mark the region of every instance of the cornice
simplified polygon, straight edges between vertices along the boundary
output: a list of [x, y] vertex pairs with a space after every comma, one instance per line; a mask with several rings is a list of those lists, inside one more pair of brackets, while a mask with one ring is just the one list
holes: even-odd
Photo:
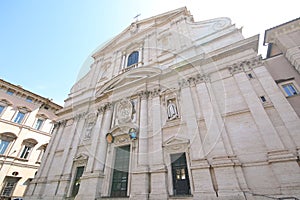
[[298, 18], [280, 25], [274, 27], [266, 30], [263, 44], [265, 45], [267, 43], [275, 43], [276, 39], [278, 36], [287, 34], [293, 32], [297, 30], [300, 30], [300, 18]]

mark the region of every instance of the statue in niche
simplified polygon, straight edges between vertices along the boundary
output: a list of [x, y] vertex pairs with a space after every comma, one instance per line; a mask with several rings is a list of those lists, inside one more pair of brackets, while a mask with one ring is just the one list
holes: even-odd
[[88, 115], [86, 119], [86, 132], [85, 137], [86, 139], [91, 138], [91, 133], [96, 121], [96, 115], [93, 113], [92, 113]]
[[135, 99], [133, 100], [131, 100], [132, 106], [132, 115], [131, 119], [133, 119], [130, 121], [135, 122], [136, 122], [136, 114], [137, 116], [136, 110], [137, 100]]
[[167, 110], [168, 119], [171, 120], [178, 118], [178, 111], [176, 106], [174, 102], [172, 102], [174, 101], [170, 99], [169, 101], [168, 99]]

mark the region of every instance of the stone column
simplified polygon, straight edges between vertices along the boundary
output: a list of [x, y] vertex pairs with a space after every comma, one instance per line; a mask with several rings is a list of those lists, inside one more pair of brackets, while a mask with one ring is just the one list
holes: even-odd
[[158, 89], [154, 89], [156, 90], [151, 91], [152, 105], [152, 135], [151, 139], [150, 137], [148, 138], [152, 140], [152, 147], [149, 153], [149, 154], [152, 159], [151, 166], [150, 165], [151, 181], [151, 188], [150, 199], [167, 199], [168, 196], [167, 191], [167, 184], [166, 186], [167, 178], [167, 172], [163, 159], [163, 153], [162, 144], [163, 140], [162, 135], [162, 127], [161, 112], [160, 95], [159, 97], [160, 90]]
[[139, 139], [139, 143], [138, 162], [138, 166], [148, 167], [148, 156], [147, 158], [148, 152], [148, 101], [148, 92], [146, 91], [142, 91], [144, 92], [140, 93], [141, 101], [140, 120]]
[[201, 108], [205, 122], [207, 130], [206, 136], [204, 137], [202, 142], [205, 156], [209, 154], [214, 157], [226, 156], [227, 154], [222, 138], [222, 130], [223, 129], [219, 128], [219, 124], [216, 117], [219, 113], [214, 109], [211, 94], [209, 94], [208, 90], [208, 86], [206, 85], [210, 84], [205, 82], [205, 78], [203, 78], [203, 81], [198, 80], [198, 84], [196, 86], [198, 94]]
[[[92, 142], [91, 147], [89, 152], [89, 156], [86, 168], [81, 178], [81, 182], [78, 194], [77, 193], [76, 199], [95, 199], [100, 197], [100, 192], [102, 185], [104, 176], [102, 171], [98, 169], [99, 170], [93, 171], [96, 166], [96, 162], [100, 160], [99, 159], [97, 155], [100, 155], [96, 153], [100, 144], [104, 148], [106, 144], [105, 134], [100, 131], [103, 125], [104, 113], [106, 106], [103, 106], [98, 109], [97, 118], [95, 125], [93, 128], [92, 133], [92, 139], [91, 137]], [[109, 109], [105, 114], [106, 123], [105, 126], [109, 126], [107, 125], [110, 120], [110, 114], [111, 116]], [[105, 162], [100, 162], [97, 166], [101, 168], [103, 163]], [[101, 153], [106, 153], [106, 149], [102, 149], [98, 151], [104, 151]]]
[[122, 53], [121, 66], [122, 71], [125, 67], [126, 57], [126, 52], [124, 52]]
[[78, 118], [78, 124], [77, 128], [75, 132], [75, 137], [74, 135], [73, 140], [71, 150], [68, 155], [68, 156], [64, 170], [64, 175], [69, 175], [73, 172], [72, 171], [73, 162], [77, 155], [76, 155], [78, 147], [80, 142], [83, 137], [82, 137], [85, 133], [84, 127], [85, 121], [85, 117], [86, 113], [84, 113], [77, 116]]
[[[66, 195], [66, 191], [70, 191], [70, 182], [72, 174], [72, 171], [73, 161], [76, 155], [77, 150], [79, 142], [80, 142], [80, 137], [83, 131], [82, 131], [84, 124], [84, 117], [86, 113], [79, 113], [81, 114], [77, 114], [74, 118], [74, 123], [70, 134], [74, 135], [73, 136], [72, 138], [67, 138], [72, 141], [67, 141], [66, 145], [66, 149], [64, 151], [62, 159], [62, 163], [64, 163], [60, 176], [56, 177], [57, 179], [58, 177], [58, 187], [56, 191], [56, 196], [57, 196], [61, 197]], [[69, 133], [64, 133], [67, 134]]]
[[245, 73], [240, 71], [233, 72], [233, 76], [246, 102], [260, 133], [268, 150], [268, 152], [283, 150], [284, 148], [283, 144], [278, 135], [277, 131], [274, 127], [261, 102], [258, 97]]
[[179, 84], [181, 88], [182, 109], [183, 120], [186, 122], [187, 130], [187, 137], [190, 141], [190, 151], [192, 164], [194, 164], [193, 161], [196, 161], [204, 158], [204, 155], [202, 147], [202, 143], [200, 137], [199, 129], [197, 120], [194, 107], [194, 104], [190, 89], [190, 84], [191, 83], [186, 80], [182, 80]]
[[100, 173], [103, 173], [104, 168], [105, 164], [107, 148], [106, 135], [109, 132], [111, 124], [112, 118], [112, 114], [113, 106], [111, 103], [107, 103], [105, 106], [105, 112], [103, 124], [101, 127], [100, 132], [100, 139], [96, 156], [95, 161], [96, 161], [94, 169], [94, 171], [100, 171]]
[[55, 151], [59, 143], [64, 129], [66, 124], [66, 120], [62, 120], [64, 121], [58, 122], [58, 123], [55, 127], [53, 132], [52, 136], [45, 153], [44, 156], [45, 157], [44, 161], [41, 165], [39, 169], [36, 177], [38, 178], [41, 177], [47, 177], [48, 175], [49, 169], [54, 157]]
[[138, 140], [138, 162], [137, 167], [132, 173], [131, 189], [130, 198], [136, 200], [144, 200], [148, 199], [149, 193], [149, 180], [148, 157], [148, 101], [148, 91], [142, 91], [140, 94], [141, 99], [140, 104], [141, 105], [140, 110], [140, 124]]
[[100, 129], [102, 125], [103, 115], [104, 111], [104, 107], [100, 107], [98, 110], [96, 123], [93, 129], [92, 138], [91, 137], [92, 142], [91, 147], [89, 153], [89, 157], [86, 169], [85, 171], [89, 173], [93, 173], [95, 161], [97, 158], [96, 156], [97, 152], [97, 148], [100, 136]]
[[139, 68], [142, 64], [142, 63], [143, 59], [142, 61], [143, 55], [143, 47], [140, 47], [139, 50], [138, 64]]

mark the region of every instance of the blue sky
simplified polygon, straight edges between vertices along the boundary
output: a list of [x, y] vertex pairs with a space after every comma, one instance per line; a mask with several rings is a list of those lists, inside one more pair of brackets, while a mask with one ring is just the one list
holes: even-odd
[[72, 86], [76, 81], [85, 60], [97, 47], [119, 33], [134, 21], [133, 17], [141, 13], [140, 20], [164, 12], [186, 6], [194, 16], [195, 21], [199, 21], [219, 17], [230, 17], [237, 27], [242, 27], [246, 38], [260, 33], [262, 38], [264, 30], [299, 17], [299, 1], [289, 0], [279, 4], [275, 1], [263, 1], [211, 0], [207, 1], [197, 0], [124, 0], [112, 0], [108, 1], [100, 0], [0, 0], [0, 78], [24, 88], [47, 98], [52, 98], [54, 102], [62, 105]]

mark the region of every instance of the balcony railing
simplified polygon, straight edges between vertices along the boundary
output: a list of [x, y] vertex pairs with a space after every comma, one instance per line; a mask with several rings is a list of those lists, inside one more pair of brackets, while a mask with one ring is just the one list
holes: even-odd
[[135, 63], [135, 64], [125, 67], [127, 68], [122, 69], [122, 71], [120, 72], [124, 73], [128, 71], [133, 69], [138, 68], [139, 63]]

